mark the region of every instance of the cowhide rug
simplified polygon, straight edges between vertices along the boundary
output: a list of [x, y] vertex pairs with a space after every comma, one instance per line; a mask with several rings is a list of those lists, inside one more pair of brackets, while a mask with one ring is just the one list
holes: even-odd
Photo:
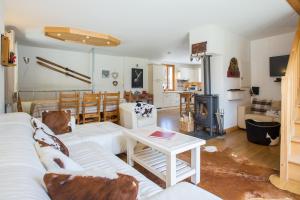
[[[300, 196], [278, 189], [271, 184], [268, 177], [272, 174], [278, 174], [279, 172], [275, 170], [254, 165], [245, 159], [237, 157], [236, 155], [232, 154], [230, 149], [226, 149], [222, 151], [212, 152], [207, 152], [202, 149], [201, 154], [201, 182], [198, 186], [210, 192], [215, 194], [223, 199], [228, 200], [260, 199], [273, 199], [271, 200], [280, 199], [300, 199]], [[165, 189], [165, 183], [145, 169], [137, 164], [135, 164], [135, 168], [151, 180]], [[184, 153], [179, 156], [180, 158], [189, 162], [190, 158], [190, 153]], [[123, 154], [119, 157], [125, 160], [127, 155]], [[185, 180], [189, 182], [189, 179]]]

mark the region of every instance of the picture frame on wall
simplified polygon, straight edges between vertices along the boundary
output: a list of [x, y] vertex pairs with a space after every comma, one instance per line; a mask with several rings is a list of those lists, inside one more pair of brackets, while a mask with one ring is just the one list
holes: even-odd
[[102, 78], [105, 79], [109, 78], [110, 74], [110, 71], [108, 70], [102, 70]]
[[143, 69], [139, 68], [132, 68], [131, 75], [131, 87], [134, 88], [143, 88]]

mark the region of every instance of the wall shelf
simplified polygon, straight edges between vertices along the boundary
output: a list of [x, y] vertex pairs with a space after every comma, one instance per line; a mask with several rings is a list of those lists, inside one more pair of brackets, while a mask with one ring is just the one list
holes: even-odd
[[11, 54], [10, 45], [10, 41], [9, 37], [5, 36], [6, 35], [1, 35], [1, 65], [7, 67], [13, 67], [17, 65], [15, 63], [11, 63], [9, 62], [10, 58], [10, 52]]
[[245, 91], [246, 90], [234, 89], [230, 89], [232, 90], [228, 90], [226, 94], [226, 99], [230, 101], [239, 100], [243, 99]]

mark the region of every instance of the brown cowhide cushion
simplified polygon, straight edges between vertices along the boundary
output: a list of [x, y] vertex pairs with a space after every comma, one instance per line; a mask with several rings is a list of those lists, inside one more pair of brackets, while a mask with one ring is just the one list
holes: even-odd
[[47, 133], [42, 129], [40, 128], [41, 129], [36, 129], [33, 136], [34, 140], [39, 143], [40, 146], [43, 147], [50, 146], [60, 151], [66, 155], [67, 156], [69, 156], [69, 152], [67, 147], [66, 147], [62, 141], [61, 141], [56, 137]]
[[114, 179], [110, 179], [102, 177], [69, 175], [63, 174], [49, 173], [44, 175], [44, 181], [48, 191], [49, 195], [52, 200], [116, 200], [136, 200], [138, 193], [138, 181], [134, 177], [118, 173], [118, 178]]
[[54, 133], [58, 135], [59, 134], [67, 133], [72, 131], [70, 123], [71, 117], [71, 111], [69, 110], [65, 111], [46, 111], [42, 113], [42, 122], [48, 126]]

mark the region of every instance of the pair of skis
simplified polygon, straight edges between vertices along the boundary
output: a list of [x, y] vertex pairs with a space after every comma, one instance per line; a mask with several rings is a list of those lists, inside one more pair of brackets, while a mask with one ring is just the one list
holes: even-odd
[[40, 57], [36, 57], [38, 61], [36, 62], [40, 65], [47, 68], [57, 72], [65, 75], [71, 77], [89, 84], [91, 84], [91, 79], [90, 77], [75, 71], [68, 68], [60, 65], [53, 62]]

